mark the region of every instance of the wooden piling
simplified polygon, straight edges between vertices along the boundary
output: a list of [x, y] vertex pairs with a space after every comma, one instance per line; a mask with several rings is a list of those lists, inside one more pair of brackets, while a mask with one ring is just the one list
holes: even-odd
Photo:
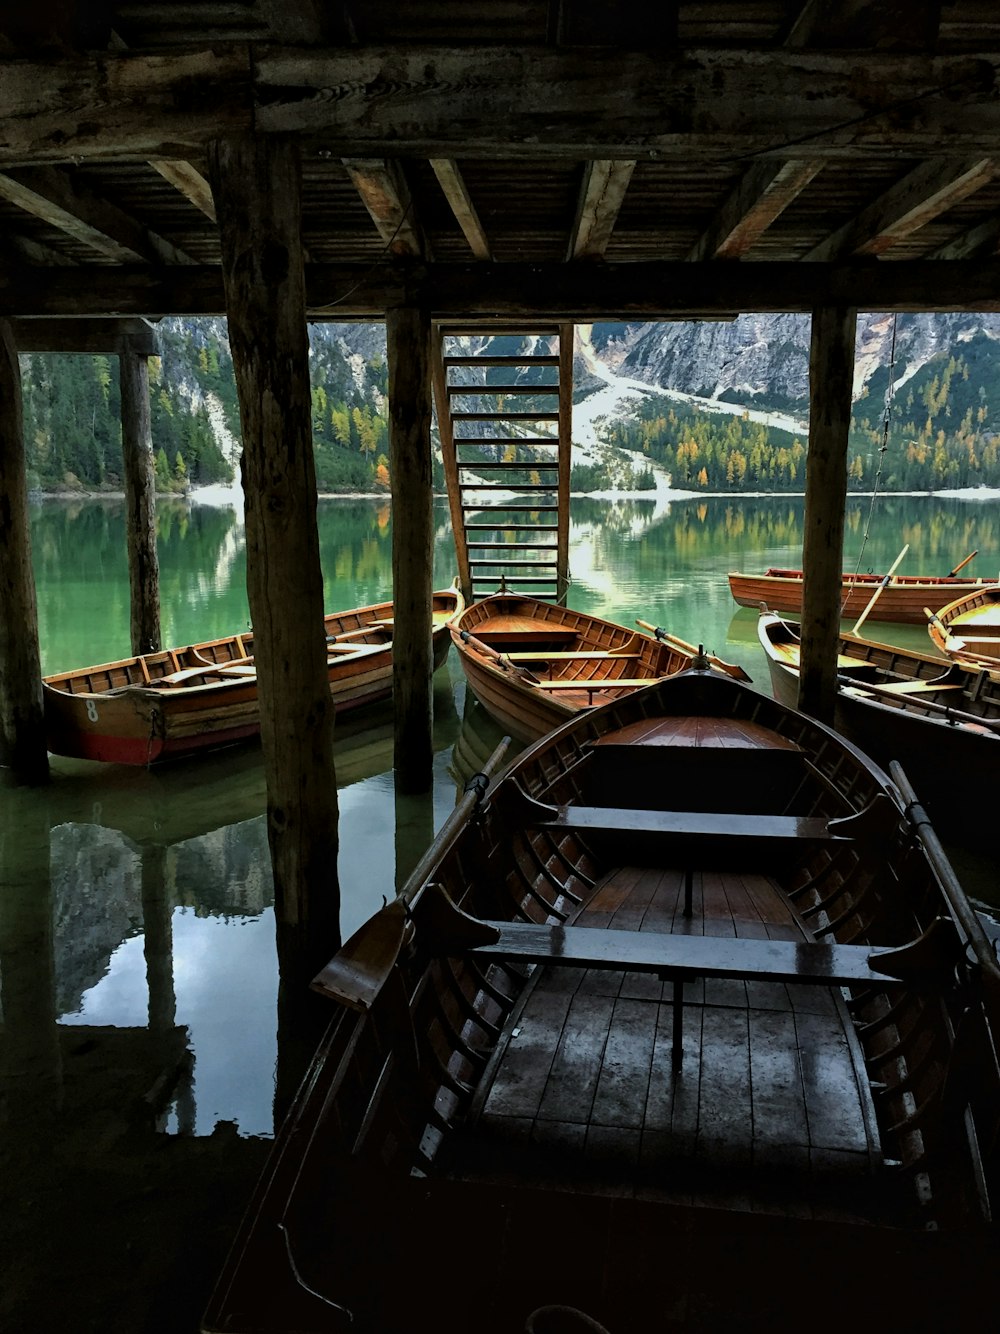
[[297, 147], [284, 138], [246, 135], [213, 144], [210, 155], [213, 192], [219, 218], [229, 334], [241, 411], [249, 603], [253, 624], [267, 793], [268, 832], [274, 875], [280, 961], [295, 960], [303, 978], [339, 945], [338, 809], [333, 749], [333, 711], [327, 675], [313, 449], [301, 224], [301, 170]]
[[39, 783], [46, 781], [49, 773], [44, 724], [36, 595], [31, 559], [21, 385], [16, 343], [9, 321], [0, 319], [0, 765], [9, 767], [20, 782]]
[[158, 561], [155, 522], [155, 490], [149, 393], [148, 362], [146, 356], [135, 352], [126, 343], [119, 352], [122, 440], [126, 505], [126, 529], [130, 583], [130, 627], [132, 652], [136, 655], [158, 651], [161, 646]]
[[395, 785], [399, 792], [417, 793], [429, 790], [433, 780], [432, 620], [433, 556], [433, 512], [431, 454], [430, 318], [427, 312], [413, 304], [388, 310], [386, 319], [389, 402], [390, 475], [392, 490], [392, 556], [394, 613], [393, 666], [395, 731], [394, 750]]
[[847, 479], [847, 453], [853, 391], [857, 311], [853, 308], [825, 307], [813, 311], [810, 356], [810, 426], [807, 457], [803, 530], [803, 598], [798, 706], [824, 723], [832, 725], [837, 691], [836, 666], [841, 607], [844, 523]]

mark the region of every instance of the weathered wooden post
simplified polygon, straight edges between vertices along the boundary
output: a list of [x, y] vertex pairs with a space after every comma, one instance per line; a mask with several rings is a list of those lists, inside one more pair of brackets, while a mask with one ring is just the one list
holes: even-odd
[[433, 784], [432, 628], [433, 554], [433, 508], [431, 462], [431, 422], [430, 321], [428, 311], [413, 303], [388, 310], [386, 320], [389, 387], [390, 474], [392, 490], [392, 558], [394, 610], [393, 673], [395, 727], [394, 764], [396, 789], [405, 793], [427, 792]]
[[31, 558], [21, 384], [16, 343], [9, 321], [0, 319], [0, 765], [9, 767], [20, 782], [37, 783], [47, 781], [49, 770], [45, 736], [36, 597]]
[[155, 491], [149, 394], [148, 360], [145, 354], [135, 351], [125, 339], [119, 353], [122, 440], [126, 505], [126, 531], [130, 580], [130, 624], [132, 653], [139, 654], [160, 650], [161, 642], [158, 563], [155, 520]]
[[833, 723], [837, 688], [836, 666], [842, 595], [843, 540], [847, 477], [847, 455], [854, 377], [857, 310], [832, 306], [813, 311], [810, 358], [810, 424], [806, 471], [803, 541], [803, 597], [800, 676], [798, 702], [800, 709], [827, 724]]
[[220, 227], [224, 284], [243, 435], [242, 471], [248, 558], [248, 590], [260, 700], [261, 736], [267, 788], [267, 820], [275, 889], [279, 960], [302, 978], [339, 946], [338, 809], [333, 747], [333, 708], [328, 684], [313, 448], [301, 223], [301, 169], [297, 149], [290, 140], [245, 135], [210, 146], [212, 185]]

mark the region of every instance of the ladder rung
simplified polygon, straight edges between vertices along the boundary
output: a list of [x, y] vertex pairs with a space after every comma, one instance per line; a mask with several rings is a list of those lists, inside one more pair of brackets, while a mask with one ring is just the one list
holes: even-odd
[[[556, 504], [514, 505], [497, 504], [491, 508], [498, 513], [535, 513], [548, 512], [557, 513], [560, 507]], [[463, 503], [461, 507], [463, 511], [486, 513], [491, 510], [490, 505]], [[484, 526], [492, 530], [508, 526], [506, 524], [492, 523]]]
[[545, 354], [536, 356], [524, 355], [497, 355], [489, 354], [473, 355], [446, 355], [443, 359], [443, 363], [446, 368], [453, 366], [516, 367], [524, 367], [547, 366], [558, 367], [560, 360], [559, 355]]
[[467, 542], [468, 550], [518, 550], [529, 551], [536, 550], [541, 551], [558, 549], [558, 543], [529, 543], [519, 542], [512, 544], [501, 542]]
[[[557, 576], [551, 576], [547, 577], [541, 576], [528, 576], [516, 575], [517, 582], [534, 585], [543, 584], [549, 585], [557, 582]], [[484, 583], [493, 581], [487, 576], [479, 576], [480, 583]]]
[[534, 395], [548, 397], [559, 395], [559, 385], [537, 384], [525, 384], [487, 384], [447, 385], [447, 391], [450, 397], [459, 396], [470, 396], [479, 397], [506, 394], [514, 396], [523, 396]]
[[[465, 532], [515, 532], [519, 531], [542, 532], [559, 532], [558, 525], [505, 523], [501, 522], [493, 522], [484, 524], [465, 523]], [[474, 511], [482, 512], [481, 507], [469, 506], [464, 508]]]
[[502, 336], [527, 338], [546, 337], [558, 337], [560, 333], [560, 326], [551, 322], [542, 324], [532, 325], [525, 323], [500, 322], [490, 323], [477, 323], [469, 321], [461, 324], [440, 323], [436, 326], [438, 332], [443, 338], [456, 336], [493, 338]]
[[518, 494], [548, 494], [557, 488], [557, 483], [539, 484], [504, 483], [491, 485], [478, 482], [459, 482], [460, 489], [464, 491], [495, 490]]
[[545, 561], [506, 559], [480, 559], [470, 560], [470, 566], [480, 568], [507, 568], [514, 566], [531, 570], [556, 569], [559, 564], [555, 561]]
[[524, 461], [458, 460], [457, 465], [459, 469], [486, 471], [532, 471], [557, 471], [559, 467], [558, 462]]
[[462, 446], [495, 447], [497, 446], [538, 447], [558, 448], [560, 442], [558, 436], [533, 436], [509, 437], [489, 436], [491, 437], [452, 439], [455, 447]]
[[559, 421], [559, 412], [542, 411], [536, 412], [528, 411], [524, 412], [508, 411], [498, 409], [494, 411], [478, 412], [451, 412], [451, 418], [452, 422], [501, 420], [514, 421]]

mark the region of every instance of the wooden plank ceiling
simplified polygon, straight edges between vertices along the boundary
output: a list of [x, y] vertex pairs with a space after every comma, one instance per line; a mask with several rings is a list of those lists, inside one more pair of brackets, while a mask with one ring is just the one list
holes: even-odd
[[427, 300], [438, 317], [493, 314], [589, 319], [719, 315], [745, 310], [805, 310], [830, 301], [870, 309], [1000, 309], [1000, 6], [993, 0], [661, 0], [653, 6], [585, 0], [49, 0], [0, 13], [0, 316], [146, 316], [223, 312], [219, 241], [206, 163], [211, 139], [249, 132], [294, 136], [300, 143], [310, 313], [319, 318], [369, 318], [408, 296]]

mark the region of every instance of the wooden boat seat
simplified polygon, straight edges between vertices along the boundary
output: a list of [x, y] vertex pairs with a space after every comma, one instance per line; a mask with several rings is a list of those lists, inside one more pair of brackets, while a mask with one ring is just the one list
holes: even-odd
[[683, 1046], [683, 984], [688, 980], [715, 978], [828, 986], [903, 985], [905, 981], [892, 971], [907, 949], [878, 951], [868, 946], [818, 942], [706, 936], [489, 920], [487, 924], [498, 933], [495, 941], [474, 946], [468, 953], [553, 966], [654, 974], [674, 984], [672, 1067], [680, 1069]]
[[508, 643], [558, 643], [569, 644], [578, 638], [578, 632], [574, 629], [552, 625], [541, 624], [532, 626], [527, 625], [496, 630], [473, 628], [472, 632], [477, 639], [491, 646], [499, 648]]
[[590, 693], [613, 688], [626, 688], [633, 689], [654, 683], [661, 678], [654, 676], [632, 678], [624, 677], [569, 680], [541, 681], [535, 684], [535, 688], [548, 691], [586, 690]]
[[623, 661], [638, 660], [641, 656], [638, 652], [611, 650], [558, 650], [552, 651], [538, 650], [536, 651], [513, 651], [503, 655], [512, 661], [565, 661], [590, 660], [599, 661], [604, 660]]

